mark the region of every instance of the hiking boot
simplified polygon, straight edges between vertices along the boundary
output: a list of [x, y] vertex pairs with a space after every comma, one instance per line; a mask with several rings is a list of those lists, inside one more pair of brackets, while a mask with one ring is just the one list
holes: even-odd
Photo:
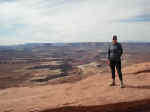
[[111, 86], [115, 86], [115, 82], [110, 83], [112, 84], [108, 84]]
[[122, 81], [120, 84], [120, 88], [124, 88], [125, 87]]

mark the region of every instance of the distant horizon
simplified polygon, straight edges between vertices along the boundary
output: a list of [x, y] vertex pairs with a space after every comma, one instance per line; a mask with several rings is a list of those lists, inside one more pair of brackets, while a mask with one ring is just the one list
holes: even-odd
[[[103, 41], [99, 42], [94, 41], [96, 42], [92, 41], [94, 42], [83, 41], [85, 42], [32, 42], [17, 44], [10, 44], [4, 45], [0, 44], [0, 46], [16, 46], [21, 45], [34, 44], [64, 44], [77, 43], [111, 43], [111, 41], [106, 41], [108, 42], [105, 41], [101, 42]], [[118, 41], [121, 43], [150, 43], [150, 41]]]

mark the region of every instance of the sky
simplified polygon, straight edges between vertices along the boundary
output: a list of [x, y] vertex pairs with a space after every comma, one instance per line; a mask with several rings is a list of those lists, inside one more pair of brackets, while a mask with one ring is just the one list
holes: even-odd
[[69, 42], [108, 42], [112, 40], [112, 35], [117, 35], [119, 41], [143, 41], [150, 42], [150, 0], [0, 0], [0, 45], [10, 45], [28, 43], [35, 43], [33, 42], [42, 43]]

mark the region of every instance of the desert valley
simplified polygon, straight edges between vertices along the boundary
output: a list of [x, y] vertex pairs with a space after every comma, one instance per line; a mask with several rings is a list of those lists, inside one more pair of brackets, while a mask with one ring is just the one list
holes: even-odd
[[[121, 89], [118, 85], [117, 87], [110, 87], [108, 85], [111, 81], [111, 75], [109, 67], [106, 63], [107, 58], [107, 50], [110, 43], [96, 42], [88, 42], [86, 43], [32, 43], [20, 45], [12, 46], [0, 46], [0, 112], [150, 112], [150, 106], [149, 108], [150, 101], [150, 43], [135, 43], [137, 42], [121, 43], [124, 49], [124, 53], [122, 57], [123, 75], [125, 82], [125, 88]], [[118, 76], [117, 78], [117, 84], [119, 85]]]

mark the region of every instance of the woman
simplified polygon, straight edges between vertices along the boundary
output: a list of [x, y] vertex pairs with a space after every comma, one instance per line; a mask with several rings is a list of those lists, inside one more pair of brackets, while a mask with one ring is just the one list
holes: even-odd
[[108, 63], [110, 66], [112, 74], [112, 84], [111, 82], [110, 86], [115, 86], [115, 69], [116, 67], [119, 76], [120, 82], [120, 87], [123, 88], [124, 87], [122, 74], [121, 67], [121, 57], [123, 53], [122, 45], [117, 41], [117, 37], [118, 36], [114, 35], [112, 40], [112, 44], [109, 46], [108, 53]]

